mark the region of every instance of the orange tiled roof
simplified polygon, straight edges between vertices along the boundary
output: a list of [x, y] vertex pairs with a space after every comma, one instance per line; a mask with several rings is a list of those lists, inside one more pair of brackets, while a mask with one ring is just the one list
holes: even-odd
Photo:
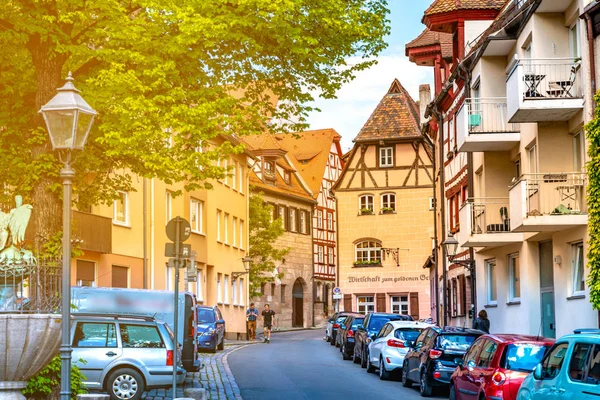
[[427, 16], [438, 14], [446, 13], [459, 10], [474, 9], [493, 9], [500, 10], [508, 0], [435, 0], [431, 6], [426, 10], [424, 15]]
[[314, 201], [313, 196], [306, 191], [299, 182], [294, 173], [291, 174], [290, 180], [290, 184], [286, 183], [278, 173], [275, 174], [276, 177], [274, 183], [266, 183], [258, 177], [254, 171], [251, 171], [249, 178], [250, 185], [255, 187], [259, 190], [262, 189], [280, 194], [284, 197], [287, 195], [291, 195], [302, 198], [309, 201]]
[[422, 47], [434, 45], [440, 45], [441, 49], [442, 57], [447, 58], [452, 57], [452, 34], [441, 32], [432, 31], [426, 28], [419, 36], [407, 44], [406, 44], [405, 48], [406, 56], [409, 56], [409, 49]]
[[419, 124], [420, 119], [418, 106], [398, 80], [395, 79], [387, 93], [382, 99], [369, 118], [357, 136], [354, 140], [355, 142], [385, 139], [396, 139], [416, 137], [420, 137], [421, 135]]

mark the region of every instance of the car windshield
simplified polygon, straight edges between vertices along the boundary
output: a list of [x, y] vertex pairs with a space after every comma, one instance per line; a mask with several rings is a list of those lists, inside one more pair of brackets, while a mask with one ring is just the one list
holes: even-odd
[[356, 329], [358, 325], [362, 324], [364, 320], [364, 318], [355, 318], [352, 322], [351, 327], [352, 329]]
[[379, 316], [373, 316], [372, 315], [370, 324], [369, 331], [379, 332], [380, 330], [383, 326], [385, 324], [391, 320], [399, 320], [401, 316], [393, 316], [381, 315]]
[[476, 336], [466, 335], [443, 334], [438, 337], [438, 341], [439, 347], [443, 350], [450, 350], [466, 352], [477, 337]]
[[399, 328], [395, 330], [394, 334], [395, 338], [402, 340], [406, 340], [414, 342], [421, 332], [421, 328]]
[[501, 367], [509, 370], [525, 372], [531, 372], [539, 362], [540, 363], [546, 351], [550, 347], [539, 344], [521, 343], [508, 345], [505, 350], [501, 362]]
[[211, 309], [198, 309], [198, 323], [214, 323], [215, 321], [215, 312]]

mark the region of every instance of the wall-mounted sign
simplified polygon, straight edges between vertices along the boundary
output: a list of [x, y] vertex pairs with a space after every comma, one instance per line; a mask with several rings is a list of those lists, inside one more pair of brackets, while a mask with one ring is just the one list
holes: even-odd
[[347, 279], [348, 283], [383, 283], [390, 282], [388, 283], [409, 282], [415, 282], [429, 280], [429, 276], [425, 274], [422, 274], [418, 276], [399, 276], [391, 277], [371, 276], [349, 276]]

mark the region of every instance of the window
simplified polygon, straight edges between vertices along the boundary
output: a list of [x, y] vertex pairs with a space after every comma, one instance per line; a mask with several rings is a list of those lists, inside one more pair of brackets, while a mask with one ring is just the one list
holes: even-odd
[[223, 183], [228, 186], [228, 182], [229, 178], [228, 176], [229, 172], [228, 170], [229, 166], [229, 160], [228, 158], [224, 158], [223, 161], [223, 171], [225, 175], [222, 181], [222, 183]]
[[359, 197], [359, 205], [360, 213], [363, 214], [372, 214], [374, 211], [374, 207], [373, 196], [371, 195], [363, 195]]
[[216, 215], [216, 219], [217, 219], [216, 223], [217, 233], [217, 241], [220, 242], [222, 241], [222, 233], [221, 220], [222, 214], [221, 210], [217, 210]]
[[271, 283], [271, 296], [274, 296], [276, 291], [276, 285], [275, 283]]
[[486, 261], [485, 265], [486, 271], [486, 288], [487, 304], [492, 305], [497, 303], [497, 293], [496, 280], [495, 269], [496, 265], [495, 260], [489, 260], [491, 261]]
[[528, 156], [528, 160], [529, 174], [533, 174], [537, 173], [537, 147], [534, 143], [534, 145], [530, 147], [527, 151]]
[[190, 222], [192, 231], [198, 233], [203, 233], [203, 210], [204, 202], [199, 200], [193, 199], [193, 197], [190, 201]]
[[404, 295], [400, 296], [392, 296], [390, 297], [391, 301], [391, 309], [392, 313], [396, 314], [407, 315], [409, 314], [409, 301], [408, 296]]
[[329, 212], [327, 212], [327, 228], [329, 231], [333, 231], [334, 229], [333, 213]]
[[234, 217], [232, 219], [232, 243], [233, 247], [237, 247], [237, 237], [238, 233], [237, 224], [237, 219], [238, 218]]
[[396, 198], [395, 194], [391, 193], [387, 193], [389, 194], [383, 194], [381, 197], [381, 211], [384, 212], [391, 212], [396, 211]]
[[292, 233], [297, 231], [297, 223], [296, 216], [297, 210], [293, 208], [288, 208], [288, 213], [289, 217], [288, 219], [289, 225], [289, 229]]
[[545, 346], [527, 343], [517, 343], [515, 344], [511, 344], [506, 347], [505, 352], [502, 357], [500, 367], [503, 368], [514, 371], [532, 371], [536, 365], [540, 363], [545, 353], [551, 346]]
[[166, 223], [168, 223], [172, 218], [172, 194], [170, 191], [166, 191], [165, 200], [165, 209]]
[[285, 183], [290, 184], [291, 179], [291, 175], [289, 171], [285, 170], [283, 172], [283, 178]]
[[238, 191], [241, 193], [245, 192], [244, 191], [245, 177], [244, 179], [244, 167], [242, 163], [241, 162], [238, 166], [238, 176], [239, 180]]
[[231, 171], [232, 188], [235, 190], [237, 190], [237, 183], [238, 183], [237, 179], [237, 175], [238, 165], [237, 161], [234, 161], [233, 163], [233, 167]]
[[129, 288], [129, 268], [127, 267], [112, 265], [112, 273], [111, 275], [112, 283], [111, 287], [124, 288]]
[[393, 156], [393, 147], [381, 147], [383, 148], [379, 148], [379, 155], [380, 167], [393, 167], [394, 163]]
[[323, 246], [317, 246], [318, 250], [318, 254], [317, 261], [319, 263], [324, 263], [324, 250]]
[[490, 340], [487, 340], [482, 349], [477, 362], [477, 366], [481, 368], [489, 368], [498, 346], [496, 343]]
[[304, 211], [300, 211], [299, 215], [300, 223], [300, 233], [305, 234], [307, 233], [306, 220], [306, 212]]
[[78, 286], [96, 287], [96, 265], [94, 262], [82, 260], [76, 260], [76, 269], [77, 276], [76, 280]]
[[274, 180], [275, 178], [275, 166], [274, 162], [270, 161], [264, 161], [263, 166], [263, 170], [264, 178], [267, 179]]
[[571, 58], [581, 58], [580, 52], [579, 39], [579, 25], [577, 20], [569, 29], [569, 36], [570, 54]]
[[365, 314], [369, 312], [374, 312], [375, 310], [374, 296], [357, 296], [357, 308], [359, 313], [361, 313]]
[[514, 161], [514, 177], [515, 179], [519, 179], [521, 176], [521, 162], [520, 158], [519, 158]]
[[239, 305], [242, 306], [245, 304], [244, 289], [244, 281], [243, 279], [239, 279]]
[[229, 286], [229, 275], [224, 275], [224, 295], [223, 302], [228, 305], [230, 301]]
[[485, 344], [486, 340], [484, 339], [479, 339], [481, 340], [476, 340], [465, 355], [464, 358], [464, 365], [468, 367], [469, 363], [474, 366], [480, 351], [483, 345]]
[[222, 304], [223, 302], [222, 288], [221, 285], [222, 275], [223, 274], [219, 273], [217, 275], [217, 303]]
[[114, 200], [113, 207], [113, 223], [121, 225], [129, 225], [128, 199], [128, 193], [119, 191], [118, 194], [118, 199]]
[[451, 283], [451, 303], [452, 317], [456, 317], [458, 314], [458, 295], [457, 280], [452, 278]]
[[196, 290], [196, 295], [197, 299], [199, 302], [203, 302], [203, 273], [202, 269], [197, 271]]
[[582, 171], [585, 165], [585, 142], [582, 131], [577, 133], [573, 135], [573, 157], [574, 171], [577, 172]]
[[459, 217], [459, 209], [461, 201], [460, 198], [462, 192], [458, 192], [450, 198], [448, 199], [449, 209], [449, 220], [450, 230], [454, 233], [458, 231], [460, 226]]
[[448, 125], [449, 133], [449, 151], [454, 151], [454, 149], [456, 145], [456, 136], [454, 124], [455, 120], [451, 117], [449, 120]]
[[244, 249], [245, 248], [244, 237], [245, 237], [244, 232], [244, 222], [245, 221], [241, 220], [239, 222], [239, 247], [240, 249]]
[[265, 293], [266, 283], [261, 283], [260, 288], [260, 293], [261, 295], [265, 295]]
[[278, 207], [277, 205], [278, 213], [278, 219], [280, 219], [280, 222], [282, 226], [285, 230], [287, 227], [285, 222], [286, 218], [286, 207], [284, 206], [279, 205]]
[[319, 229], [323, 229], [323, 211], [321, 210], [317, 210], [317, 228]]
[[475, 172], [475, 190], [474, 197], [477, 198], [484, 198], [485, 196], [484, 192], [483, 177], [483, 170], [482, 168]]
[[360, 264], [380, 264], [382, 259], [381, 254], [381, 243], [376, 241], [363, 241], [356, 244], [355, 251], [355, 263]]
[[229, 215], [228, 213], [224, 213], [223, 229], [224, 239], [223, 237], [224, 244], [229, 244]]
[[569, 343], [561, 343], [554, 346], [547, 355], [542, 362], [542, 379], [551, 379], [555, 377], [560, 373], [564, 359], [568, 349]]
[[280, 300], [282, 304], [285, 304], [286, 300], [286, 285], [282, 284], [281, 287], [281, 300]]
[[569, 365], [569, 378], [573, 381], [582, 382], [584, 378], [585, 370], [588, 363], [588, 359], [592, 349], [592, 344], [588, 343], [576, 343], [574, 346]]
[[73, 339], [73, 347], [78, 348], [117, 348], [116, 328], [114, 323], [102, 323], [82, 322], [78, 322], [75, 331]]
[[334, 253], [334, 248], [330, 247], [328, 249], [328, 263], [329, 265], [333, 265], [335, 264]]
[[571, 244], [571, 252], [572, 274], [572, 294], [582, 294], [585, 290], [585, 284], [584, 261], [584, 255], [583, 242], [578, 242], [580, 243]]
[[165, 345], [156, 327], [154, 326], [150, 326], [127, 324], [120, 324], [120, 332], [123, 348], [165, 348]]
[[233, 280], [232, 285], [232, 301], [233, 305], [237, 305], [238, 303], [237, 298], [238, 294], [237, 289], [237, 280]]
[[513, 302], [520, 301], [520, 270], [519, 253], [508, 255], [509, 279], [509, 301]]

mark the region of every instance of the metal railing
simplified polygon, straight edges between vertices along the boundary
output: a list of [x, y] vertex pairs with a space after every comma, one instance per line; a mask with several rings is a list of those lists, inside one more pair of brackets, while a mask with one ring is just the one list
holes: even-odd
[[468, 130], [470, 134], [485, 133], [519, 132], [519, 123], [508, 123], [507, 103], [506, 98], [468, 98], [465, 102], [467, 108]]
[[509, 198], [481, 198], [479, 199], [470, 199], [469, 202], [471, 217], [471, 234], [480, 234], [495, 233], [510, 232], [509, 205]]
[[588, 176], [586, 172], [572, 172], [564, 173], [547, 173], [525, 174], [521, 177], [520, 181], [525, 181], [525, 196], [527, 216], [587, 214], [586, 192]]
[[515, 69], [520, 70], [520, 76], [524, 83], [522, 96], [524, 100], [541, 99], [554, 99], [583, 98], [583, 90], [581, 68], [581, 59], [567, 58], [552, 58], [550, 59], [522, 59], [517, 61]]

